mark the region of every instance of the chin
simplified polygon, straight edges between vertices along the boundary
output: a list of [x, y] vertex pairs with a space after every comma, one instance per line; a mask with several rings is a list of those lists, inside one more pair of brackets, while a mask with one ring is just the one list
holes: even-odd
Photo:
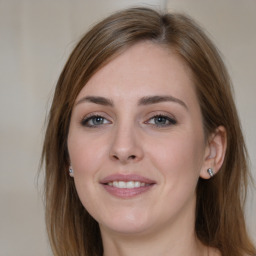
[[112, 215], [111, 219], [100, 222], [99, 221], [100, 228], [103, 228], [111, 231], [117, 233], [124, 234], [124, 235], [144, 233], [148, 231], [150, 228], [150, 224], [148, 218], [144, 215], [145, 216], [140, 216], [133, 214], [128, 214], [120, 216], [120, 214], [117, 215], [113, 216]]

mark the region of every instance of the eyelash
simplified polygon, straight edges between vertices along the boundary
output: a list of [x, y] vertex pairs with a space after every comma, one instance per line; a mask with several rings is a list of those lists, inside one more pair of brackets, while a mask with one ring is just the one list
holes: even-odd
[[[149, 124], [160, 128], [165, 127], [169, 127], [169, 126], [177, 124], [177, 121], [172, 117], [170, 117], [166, 115], [160, 114], [158, 114], [153, 116], [149, 119], [147, 119], [149, 120], [144, 123]], [[155, 119], [153, 120], [157, 121], [155, 120], [160, 118], [163, 119], [169, 123], [167, 124], [151, 124], [150, 121], [151, 120]]]
[[93, 128], [97, 128], [97, 127], [105, 124], [107, 123], [97, 124], [89, 124], [90, 121], [96, 120], [96, 118], [99, 118], [103, 120], [103, 123], [106, 119], [110, 124], [111, 122], [109, 121], [104, 117], [101, 115], [93, 114], [91, 115], [90, 115], [86, 117], [81, 121], [81, 125], [86, 127]]
[[[144, 123], [149, 125], [154, 126], [158, 128], [168, 127], [177, 124], [177, 121], [173, 118], [166, 115], [160, 114], [158, 114], [151, 117], [145, 122]], [[85, 127], [92, 128], [97, 128], [101, 126], [107, 124], [112, 122], [110, 121], [101, 115], [93, 114], [91, 115], [86, 117], [81, 121], [81, 125]], [[155, 121], [160, 118], [165, 120], [169, 124], [154, 124], [150, 123], [151, 119]], [[104, 122], [103, 123], [97, 124], [89, 124], [89, 122], [97, 120], [95, 119], [97, 118], [102, 119], [100, 120]], [[106, 122], [107, 120], [107, 123]]]

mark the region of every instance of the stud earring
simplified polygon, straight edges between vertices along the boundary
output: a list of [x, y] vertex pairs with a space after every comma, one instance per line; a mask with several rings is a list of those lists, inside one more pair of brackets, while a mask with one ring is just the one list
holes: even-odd
[[208, 168], [210, 169], [207, 169], [207, 171], [211, 179], [214, 175], [214, 173], [212, 169], [213, 168]]
[[73, 176], [73, 170], [71, 166], [69, 168], [69, 175], [72, 176]]

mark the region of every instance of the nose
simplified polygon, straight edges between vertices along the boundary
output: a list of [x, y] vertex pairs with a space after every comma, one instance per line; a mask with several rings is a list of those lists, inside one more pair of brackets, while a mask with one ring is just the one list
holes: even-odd
[[119, 162], [123, 164], [127, 164], [133, 162], [137, 162], [141, 160], [143, 158], [144, 154], [142, 146], [142, 139], [138, 132], [136, 132], [136, 128], [128, 127], [120, 127], [114, 132], [113, 137], [113, 139], [110, 150], [110, 158], [114, 161], [115, 161]]

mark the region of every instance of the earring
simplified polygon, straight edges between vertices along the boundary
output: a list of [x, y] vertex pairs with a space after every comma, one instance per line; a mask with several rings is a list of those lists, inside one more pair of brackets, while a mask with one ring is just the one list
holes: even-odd
[[208, 168], [210, 169], [207, 169], [207, 171], [211, 179], [214, 175], [214, 173], [212, 169], [213, 168]]
[[71, 166], [69, 168], [69, 175], [72, 176], [73, 176], [73, 170]]

